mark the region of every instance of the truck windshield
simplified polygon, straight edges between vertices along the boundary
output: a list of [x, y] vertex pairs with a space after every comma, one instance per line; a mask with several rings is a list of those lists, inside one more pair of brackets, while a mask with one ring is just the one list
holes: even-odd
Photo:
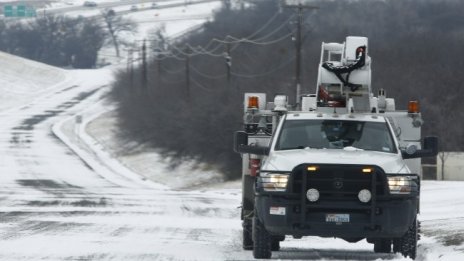
[[287, 120], [284, 124], [280, 133], [275, 149], [279, 150], [302, 149], [306, 148], [323, 149], [342, 149], [380, 151], [380, 152], [397, 153], [390, 131], [386, 122], [370, 122], [337, 120]]

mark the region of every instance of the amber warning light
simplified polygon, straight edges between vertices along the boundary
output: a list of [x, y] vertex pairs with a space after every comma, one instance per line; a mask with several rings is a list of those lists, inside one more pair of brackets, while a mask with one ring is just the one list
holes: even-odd
[[259, 103], [258, 96], [249, 96], [248, 99], [248, 104], [247, 108], [252, 109], [257, 109], [259, 107]]
[[308, 165], [307, 170], [313, 172], [318, 170], [318, 167], [316, 166], [309, 166]]
[[368, 174], [372, 173], [373, 171], [373, 169], [371, 168], [363, 168], [362, 171], [363, 173]]
[[408, 108], [408, 113], [419, 113], [419, 102], [417, 101], [409, 101]]

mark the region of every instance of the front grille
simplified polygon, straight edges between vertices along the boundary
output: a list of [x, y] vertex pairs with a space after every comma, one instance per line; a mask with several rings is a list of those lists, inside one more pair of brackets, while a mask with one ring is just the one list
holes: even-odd
[[[367, 189], [373, 193], [374, 191], [376, 196], [383, 195], [386, 193], [384, 184], [386, 184], [385, 175], [381, 168], [374, 166], [370, 166], [374, 171], [368, 174], [362, 172], [362, 169], [367, 167], [364, 165], [317, 165], [317, 171], [308, 171], [306, 167], [315, 165], [304, 164], [297, 167], [293, 170], [290, 190], [294, 193], [300, 194], [305, 192], [312, 187], [319, 191], [321, 201], [359, 201], [357, 197], [358, 193], [363, 189]], [[372, 187], [375, 180], [375, 189]]]

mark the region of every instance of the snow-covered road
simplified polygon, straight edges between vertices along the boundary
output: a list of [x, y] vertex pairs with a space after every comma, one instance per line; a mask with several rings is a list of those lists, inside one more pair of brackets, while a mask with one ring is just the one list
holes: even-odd
[[205, 253], [215, 253], [212, 257], [226, 256], [235, 238], [228, 236], [241, 226], [237, 217], [238, 191], [202, 192], [192, 192], [167, 190], [150, 182], [123, 176], [116, 172], [102, 174], [78, 156], [52, 133], [52, 126], [80, 112], [98, 102], [109, 87], [95, 79], [96, 74], [105, 80], [109, 79], [107, 71], [103, 70], [99, 72], [87, 71], [65, 72], [66, 79], [52, 89], [36, 98], [30, 97], [31, 102], [0, 112], [0, 146], [2, 154], [0, 169], [0, 238], [2, 249], [0, 256], [1, 260], [86, 260], [99, 259], [108, 260], [205, 259]]

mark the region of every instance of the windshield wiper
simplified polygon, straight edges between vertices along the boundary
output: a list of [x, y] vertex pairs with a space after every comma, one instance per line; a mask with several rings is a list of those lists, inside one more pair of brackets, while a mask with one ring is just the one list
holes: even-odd
[[302, 146], [298, 146], [296, 147], [281, 148], [278, 150], [290, 150], [305, 149], [322, 149], [322, 147], [316, 147]]
[[281, 148], [278, 150], [289, 150], [304, 149], [308, 147], [305, 146], [296, 146], [298, 147], [293, 147]]

